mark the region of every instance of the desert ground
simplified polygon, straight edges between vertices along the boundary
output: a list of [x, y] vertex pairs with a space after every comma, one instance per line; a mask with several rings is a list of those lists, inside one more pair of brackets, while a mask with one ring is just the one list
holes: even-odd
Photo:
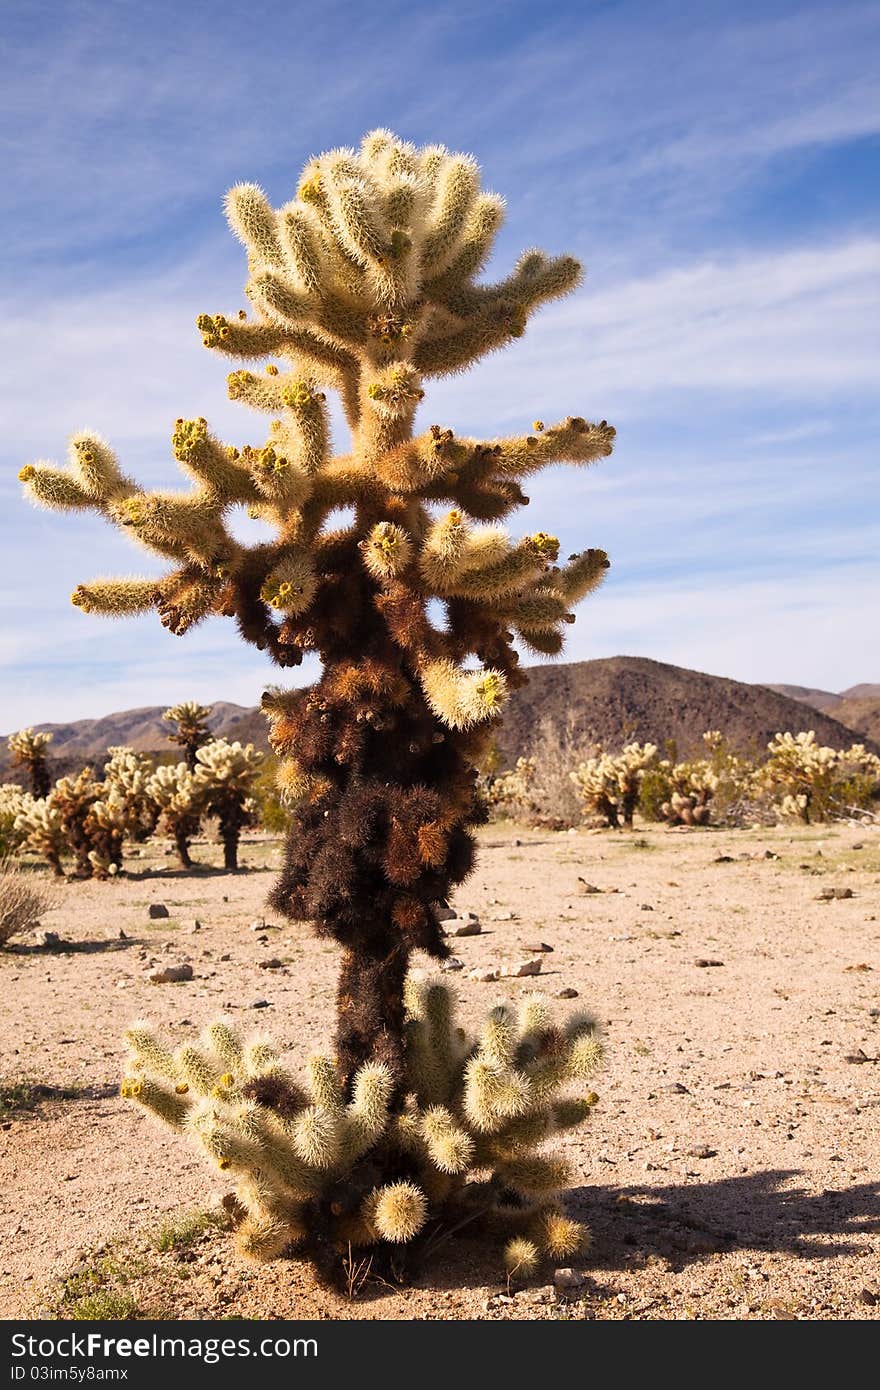
[[[264, 905], [281, 847], [257, 836], [243, 844], [243, 873], [221, 874], [217, 845], [199, 842], [197, 871], [176, 870], [160, 842], [150, 843], [117, 882], [61, 884], [41, 927], [62, 939], [47, 947], [35, 931], [0, 953], [0, 1315], [79, 1318], [97, 1315], [212, 1318], [859, 1319], [880, 1317], [880, 828], [850, 825], [775, 829], [551, 833], [495, 824], [482, 830], [479, 867], [454, 904], [480, 916], [482, 933], [453, 941], [461, 1021], [474, 1027], [488, 1007], [537, 988], [550, 997], [577, 991], [557, 1009], [590, 1006], [604, 1022], [609, 1054], [587, 1131], [561, 1142], [579, 1173], [568, 1206], [593, 1228], [593, 1248], [576, 1262], [586, 1282], [557, 1297], [552, 1268], [525, 1289], [508, 1288], [500, 1272], [500, 1251], [464, 1236], [447, 1245], [407, 1289], [396, 1289], [353, 1267], [351, 1298], [330, 1294], [292, 1260], [256, 1268], [238, 1258], [218, 1214], [224, 1178], [178, 1138], [118, 1098], [123, 1027], [134, 1018], [148, 1017], [179, 1041], [222, 1011], [247, 1028], [268, 1030], [299, 1059], [331, 1038], [337, 948], [268, 913]], [[540, 976], [483, 982], [470, 974], [540, 959]], [[150, 984], [151, 967], [187, 962], [194, 968], [189, 983]], [[153, 921], [148, 907], [161, 902], [170, 916]], [[852, 896], [820, 900], [827, 889], [851, 890]], [[583, 893], [581, 878], [602, 891]]]

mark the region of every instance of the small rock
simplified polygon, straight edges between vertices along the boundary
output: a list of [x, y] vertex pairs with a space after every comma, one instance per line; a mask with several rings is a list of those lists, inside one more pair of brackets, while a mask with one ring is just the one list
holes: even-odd
[[653, 905], [644, 903], [640, 905], [640, 911], [654, 911]]
[[503, 913], [496, 914], [492, 916], [491, 920], [495, 922], [505, 922], [518, 920], [517, 914], [511, 910]]
[[453, 928], [451, 935], [455, 937], [466, 937], [481, 934], [482, 928], [479, 920], [473, 916], [469, 916], [469, 918]]
[[852, 888], [827, 887], [822, 889], [816, 896], [816, 900], [825, 902], [835, 900], [842, 900], [854, 898], [854, 894]]
[[582, 1272], [567, 1267], [554, 1269], [553, 1280], [556, 1289], [567, 1290], [583, 1287], [587, 1281], [587, 1276]]
[[687, 1156], [692, 1158], [701, 1159], [710, 1159], [717, 1156], [717, 1151], [706, 1145], [700, 1145], [687, 1150]]
[[861, 1290], [859, 1297], [860, 1302], [868, 1306], [875, 1306], [880, 1303], [880, 1293], [873, 1289], [865, 1287]]
[[260, 933], [265, 931], [267, 925], [264, 919], [260, 918], [261, 919], [255, 919], [250, 923], [249, 928], [252, 932]]
[[489, 968], [487, 969], [477, 969], [470, 972], [468, 978], [483, 983], [489, 983], [499, 980], [499, 970]]
[[189, 929], [191, 933], [195, 933], [202, 930], [202, 923], [197, 919], [193, 919], [191, 923]]
[[553, 952], [554, 948], [553, 946], [543, 942], [541, 942], [536, 945], [531, 945], [525, 948], [533, 954], [549, 953]]
[[577, 882], [577, 894], [584, 896], [602, 893], [602, 890], [579, 876]]
[[54, 932], [46, 930], [39, 933], [37, 940], [37, 944], [45, 948], [53, 949], [58, 947], [62, 944], [60, 936]]
[[258, 968], [271, 970], [278, 969], [283, 967], [283, 963], [280, 959], [274, 958], [269, 959], [258, 962]]
[[435, 908], [437, 920], [442, 923], [443, 922], [456, 919], [458, 915], [455, 910], [448, 906], [439, 906]]
[[231, 961], [232, 957], [231, 953], [223, 953], [219, 958], [221, 962], [226, 962]]
[[558, 992], [556, 997], [562, 999], [573, 999], [579, 997], [579, 993], [576, 989], [568, 987]]
[[462, 970], [464, 968], [464, 964], [458, 957], [452, 956], [441, 962], [440, 969], [446, 972]]
[[734, 857], [726, 854], [718, 854], [712, 862], [715, 863], [734, 863]]
[[270, 1007], [269, 1001], [262, 999], [254, 1002], [249, 1006], [253, 1009], [262, 1009]]
[[531, 976], [535, 976], [541, 973], [542, 963], [540, 959], [533, 959], [519, 964], [504, 967], [501, 973], [506, 977], [517, 978]]
[[699, 958], [694, 961], [694, 966], [701, 968], [708, 968], [721, 967], [725, 964], [722, 960], [707, 958]]
[[170, 914], [167, 906], [163, 903], [151, 903], [148, 908], [148, 918], [152, 920], [164, 919], [169, 918]]
[[129, 939], [127, 935], [121, 927], [118, 932], [118, 940], [124, 941]]
[[193, 968], [188, 962], [175, 966], [157, 966], [148, 973], [148, 980], [154, 984], [182, 982], [192, 980], [193, 976]]

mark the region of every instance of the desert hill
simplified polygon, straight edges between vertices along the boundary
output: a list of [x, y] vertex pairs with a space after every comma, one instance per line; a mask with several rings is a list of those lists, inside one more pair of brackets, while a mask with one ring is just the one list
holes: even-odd
[[[582, 662], [532, 667], [529, 685], [512, 697], [497, 737], [505, 762], [527, 752], [545, 737], [574, 748], [598, 742], [613, 749], [629, 738], [663, 744], [673, 739], [681, 756], [700, 750], [703, 731], [719, 728], [737, 749], [752, 754], [760, 753], [775, 731], [813, 729], [821, 742], [838, 748], [853, 742], [853, 732], [880, 746], [880, 686], [860, 685], [839, 695], [792, 686], [775, 687], [752, 685], [638, 657], [616, 657]], [[169, 743], [161, 706], [141, 708], [65, 724], [44, 724], [37, 727], [53, 732], [52, 761], [55, 776], [71, 771], [90, 761], [100, 766], [110, 745], [126, 744], [145, 752], [175, 757], [175, 746]], [[258, 709], [217, 701], [210, 726], [217, 735], [268, 747], [264, 720]], [[0, 744], [0, 780], [11, 776], [4, 738]], [[818, 709], [815, 700], [836, 702]]]
[[776, 691], [825, 713], [852, 730], [861, 738], [877, 743], [880, 739], [880, 683], [859, 683], [837, 694], [825, 691], [789, 685], [771, 685], [766, 688]]

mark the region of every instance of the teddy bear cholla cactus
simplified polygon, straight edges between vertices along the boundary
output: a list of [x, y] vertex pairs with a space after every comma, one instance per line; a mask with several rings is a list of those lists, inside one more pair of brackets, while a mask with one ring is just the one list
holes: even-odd
[[[317, 652], [323, 674], [310, 690], [271, 691], [264, 699], [283, 790], [293, 807], [284, 871], [273, 900], [278, 910], [342, 944], [336, 1053], [347, 1098], [364, 1063], [381, 1061], [393, 1079], [392, 1109], [402, 1102], [404, 1079], [404, 986], [411, 953], [447, 956], [436, 908], [472, 870], [478, 806], [475, 771], [508, 690], [522, 683], [514, 640], [540, 653], [559, 653], [572, 606], [599, 584], [609, 563], [603, 550], [587, 550], [558, 566], [558, 540], [542, 532], [512, 540], [498, 523], [526, 501], [522, 481], [552, 462], [588, 463], [611, 453], [614, 429], [575, 417], [504, 439], [467, 439], [438, 424], [413, 434], [426, 379], [453, 373], [522, 335], [531, 312], [579, 283], [578, 262], [530, 250], [498, 285], [476, 283], [502, 218], [502, 200], [481, 190], [475, 161], [434, 146], [420, 150], [378, 130], [357, 151], [340, 149], [309, 162], [294, 199], [276, 212], [255, 185], [238, 185], [227, 198], [228, 218], [247, 249], [252, 317], [200, 316], [205, 346], [240, 360], [273, 358], [262, 373], [240, 368], [228, 376], [229, 395], [273, 417], [265, 443], [242, 449], [222, 446], [202, 419], [177, 421], [172, 449], [194, 487], [187, 493], [147, 492], [123, 475], [109, 445], [91, 433], [73, 437], [70, 470], [30, 465], [21, 474], [30, 497], [51, 507], [94, 509], [171, 563], [163, 579], [98, 580], [78, 586], [73, 602], [84, 611], [117, 615], [157, 609], [167, 628], [182, 634], [211, 612], [236, 617], [241, 635], [286, 668]], [[273, 540], [248, 546], [233, 537], [227, 515], [241, 504], [271, 529]], [[352, 438], [348, 453], [331, 452], [326, 388], [338, 391]], [[332, 530], [339, 509], [353, 513], [351, 522]], [[446, 613], [442, 627], [431, 619], [437, 599]]]
[[669, 798], [661, 804], [661, 813], [670, 825], [700, 826], [708, 824], [711, 814], [711, 803], [719, 784], [719, 775], [707, 759], [695, 759], [674, 764], [665, 760], [660, 766], [669, 786]]
[[108, 749], [110, 756], [104, 767], [104, 784], [121, 798], [124, 804], [124, 827], [126, 835], [134, 841], [147, 840], [155, 827], [159, 809], [149, 792], [148, 785], [153, 770], [151, 759], [127, 746], [113, 746]]
[[584, 804], [585, 813], [596, 818], [609, 827], [632, 827], [634, 813], [638, 803], [641, 784], [646, 771], [656, 763], [657, 749], [655, 745], [630, 742], [616, 756], [600, 750], [592, 757], [581, 762], [570, 776]]
[[191, 868], [190, 841], [198, 832], [205, 807], [205, 782], [197, 779], [184, 761], [177, 764], [158, 767], [147, 780], [146, 789], [149, 797], [159, 811], [159, 829], [173, 839], [181, 867]]
[[42, 798], [48, 795], [51, 787], [51, 780], [48, 768], [47, 749], [55, 736], [50, 732], [38, 732], [30, 727], [8, 736], [8, 748], [14, 763], [23, 767], [27, 772], [30, 779], [30, 791], [35, 798]]
[[537, 757], [519, 757], [513, 768], [487, 779], [484, 788], [484, 794], [489, 805], [496, 813], [503, 815], [521, 815], [535, 810], [534, 794], [537, 775]]
[[297, 1247], [332, 1277], [347, 1246], [373, 1246], [378, 1253], [426, 1239], [430, 1230], [479, 1219], [509, 1238], [504, 1258], [511, 1274], [531, 1274], [542, 1258], [567, 1259], [586, 1244], [587, 1229], [564, 1215], [556, 1196], [569, 1177], [566, 1165], [541, 1147], [552, 1134], [582, 1124], [598, 1097], [567, 1095], [573, 1084], [590, 1080], [602, 1058], [595, 1022], [584, 1014], [571, 1019], [564, 1030], [554, 1029], [546, 1002], [538, 994], [525, 1000], [516, 1014], [505, 1005], [492, 1010], [477, 1042], [469, 1045], [454, 1024], [450, 993], [444, 985], [410, 980], [407, 991], [404, 1105], [394, 1107], [395, 1079], [384, 1063], [372, 1061], [359, 1066], [346, 1092], [331, 1058], [312, 1056], [306, 1086], [293, 1079], [269, 1041], [259, 1036], [243, 1043], [234, 1029], [223, 1020], [208, 1027], [199, 1045], [183, 1044], [172, 1054], [148, 1026], [137, 1024], [127, 1034], [132, 1054], [122, 1093], [195, 1140], [218, 1166], [237, 1180], [237, 1242], [244, 1255], [268, 1260]]
[[27, 794], [20, 798], [15, 816], [14, 825], [18, 846], [29, 849], [43, 857], [58, 877], [63, 876], [62, 857], [68, 847], [61, 813], [49, 798], [36, 799]]
[[16, 783], [0, 784], [0, 858], [10, 855], [19, 849], [26, 839], [26, 833], [23, 826], [19, 824], [19, 818], [34, 802], [33, 796]]
[[238, 849], [241, 831], [256, 821], [256, 804], [251, 795], [263, 758], [253, 745], [217, 739], [197, 749], [195, 779], [202, 791], [206, 814], [217, 816], [224, 849], [224, 867], [233, 872], [238, 869]]
[[800, 820], [807, 824], [824, 821], [845, 812], [867, 806], [877, 795], [880, 784], [880, 760], [859, 743], [841, 751], [817, 743], [814, 731], [802, 731], [795, 735], [790, 732], [776, 734], [768, 745], [768, 757], [757, 779], [777, 800], [780, 814], [784, 817]]
[[165, 711], [162, 716], [163, 720], [172, 724], [174, 728], [168, 735], [169, 740], [178, 744], [184, 748], [186, 765], [191, 772], [196, 770], [197, 765], [196, 758], [198, 749], [210, 741], [212, 737], [208, 722], [213, 712], [213, 707], [201, 705], [193, 700], [176, 704]]

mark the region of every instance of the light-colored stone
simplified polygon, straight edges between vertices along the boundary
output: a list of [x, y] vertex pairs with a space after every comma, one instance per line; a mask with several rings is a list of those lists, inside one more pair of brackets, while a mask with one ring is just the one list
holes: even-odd
[[148, 972], [148, 980], [154, 984], [173, 983], [189, 981], [193, 979], [193, 967], [187, 963], [174, 966], [158, 966]]
[[467, 977], [478, 982], [487, 983], [493, 982], [498, 980], [500, 976], [498, 969], [488, 968], [483, 968], [470, 971]]
[[470, 916], [467, 920], [452, 925], [451, 935], [455, 937], [466, 937], [481, 934], [482, 929], [479, 920], [474, 916]]
[[519, 978], [531, 976], [535, 976], [541, 973], [542, 963], [541, 959], [533, 959], [516, 964], [504, 967], [501, 973], [506, 977], [515, 978]]
[[568, 1267], [554, 1269], [553, 1280], [556, 1290], [569, 1290], [583, 1287], [587, 1281], [587, 1275], [580, 1271]]

